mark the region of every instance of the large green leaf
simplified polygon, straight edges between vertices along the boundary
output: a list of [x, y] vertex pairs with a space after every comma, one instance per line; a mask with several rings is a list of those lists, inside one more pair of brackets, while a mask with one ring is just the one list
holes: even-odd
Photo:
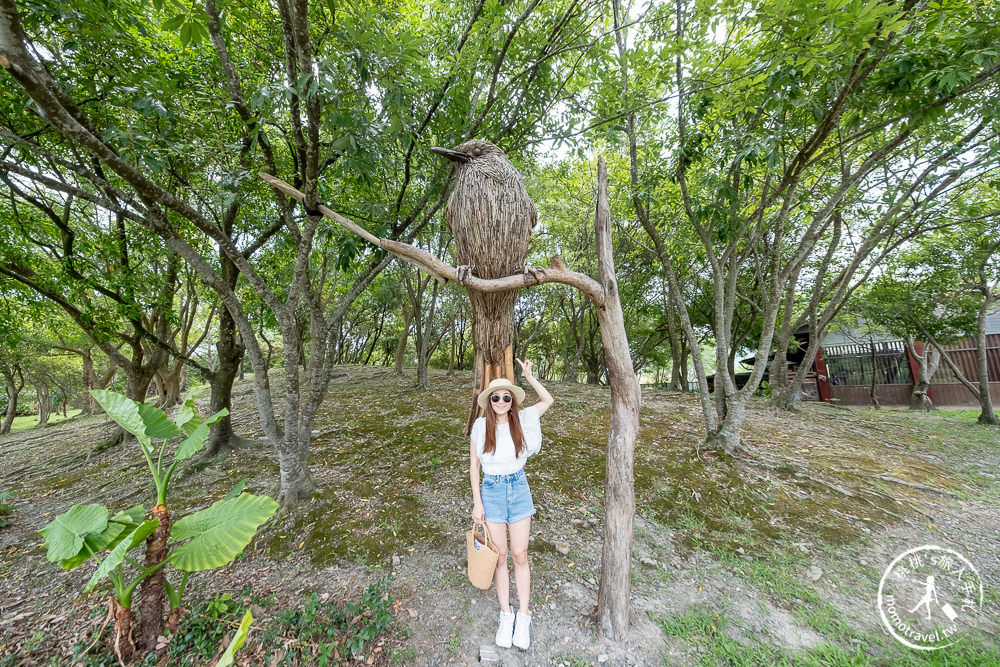
[[94, 573], [85, 588], [85, 592], [92, 590], [97, 583], [124, 561], [126, 553], [140, 544], [157, 529], [158, 519], [151, 519], [136, 527], [111, 550]]
[[150, 439], [146, 433], [146, 426], [140, 413], [137, 402], [127, 397], [117, 393], [105, 390], [91, 390], [91, 394], [108, 414], [127, 431], [136, 436], [142, 445], [149, 451], [152, 447]]
[[144, 512], [142, 505], [137, 505], [110, 518], [106, 528], [99, 533], [91, 533], [85, 536], [83, 544], [80, 550], [75, 556], [59, 561], [59, 567], [68, 570], [73, 569], [90, 559], [92, 554], [96, 554], [101, 550], [114, 548], [130, 531], [143, 522]]
[[224, 408], [213, 415], [207, 420], [201, 423], [179, 444], [175, 456], [175, 460], [183, 460], [192, 456], [196, 453], [204, 446], [209, 434], [209, 427], [217, 422], [228, 414], [228, 410]]
[[166, 413], [161, 409], [155, 407], [142, 404], [137, 404], [138, 411], [144, 423], [146, 435], [152, 438], [169, 439], [179, 437], [183, 434], [172, 421], [170, 421]]
[[188, 398], [181, 406], [178, 410], [175, 416], [174, 421], [187, 435], [191, 435], [202, 422], [201, 418], [197, 411], [193, 398]]
[[97, 504], [76, 505], [66, 512], [58, 516], [46, 526], [39, 531], [45, 538], [48, 560], [54, 562], [73, 557], [78, 554], [84, 543], [84, 539], [87, 534], [103, 532], [107, 526], [108, 516], [108, 510], [102, 506]]
[[259, 526], [268, 520], [279, 506], [272, 498], [245, 493], [235, 498], [220, 501], [205, 509], [182, 518], [173, 525], [171, 538], [176, 541], [191, 540], [173, 550], [169, 557], [170, 562], [179, 569], [192, 572], [218, 568], [232, 561], [249, 543]]
[[248, 634], [253, 618], [251, 611], [248, 608], [242, 619], [241, 624], [227, 649], [216, 664], [215, 667], [229, 667], [234, 664], [234, 653], [242, 647]]

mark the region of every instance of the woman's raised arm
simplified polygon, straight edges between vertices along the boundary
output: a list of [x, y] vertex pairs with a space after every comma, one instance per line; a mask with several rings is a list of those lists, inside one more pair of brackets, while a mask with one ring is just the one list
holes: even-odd
[[531, 360], [523, 361], [516, 359], [521, 366], [525, 378], [538, 395], [539, 401], [535, 406], [540, 418], [549, 409], [555, 400], [548, 391], [532, 373], [532, 364]]

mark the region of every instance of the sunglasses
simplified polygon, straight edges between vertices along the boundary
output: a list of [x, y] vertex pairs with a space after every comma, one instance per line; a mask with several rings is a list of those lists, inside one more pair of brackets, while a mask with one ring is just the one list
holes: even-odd
[[[491, 396], [491, 401], [495, 403], [501, 400], [501, 395], [495, 394]], [[502, 396], [503, 401], [506, 403], [510, 403], [512, 400], [512, 396], [509, 394]]]

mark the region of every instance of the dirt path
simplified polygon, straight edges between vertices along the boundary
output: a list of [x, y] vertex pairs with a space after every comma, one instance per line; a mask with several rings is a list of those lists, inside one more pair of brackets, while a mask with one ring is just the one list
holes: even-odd
[[[707, 612], [719, 639], [803, 656], [827, 644], [864, 654], [876, 665], [897, 650], [873, 611], [878, 582], [887, 564], [902, 551], [923, 544], [941, 544], [966, 554], [987, 584], [987, 619], [974, 639], [988, 644], [996, 633], [1000, 554], [1000, 447], [996, 434], [937, 415], [878, 414], [810, 404], [798, 415], [775, 414], [763, 401], [751, 404], [745, 451], [733, 464], [696, 460], [691, 451], [701, 428], [694, 396], [646, 390], [636, 465], [637, 512], [633, 581], [634, 625], [624, 645], [613, 644], [595, 635], [592, 622], [599, 571], [604, 440], [609, 416], [607, 388], [550, 383], [557, 404], [543, 422], [545, 445], [527, 469], [538, 511], [532, 528], [533, 642], [530, 651], [499, 650], [504, 665], [589, 664], [682, 665], [711, 658], [711, 636], [675, 629]], [[215, 575], [192, 576], [193, 592], [236, 591], [249, 581], [260, 594], [275, 593], [284, 604], [295, 605], [304, 591], [348, 598], [386, 573], [394, 574], [393, 595], [398, 601], [393, 646], [397, 661], [429, 665], [473, 664], [482, 646], [491, 646], [497, 611], [495, 592], [474, 590], [465, 578], [464, 537], [471, 507], [462, 413], [470, 378], [432, 374], [433, 391], [422, 393], [384, 369], [359, 367], [336, 379], [320, 416], [309, 464], [320, 491], [300, 512], [269, 527], [248, 556]], [[115, 509], [150, 500], [144, 462], [132, 443], [99, 453], [90, 449], [110, 428], [100, 416], [15, 435], [0, 442], [0, 483], [15, 494], [16, 515], [0, 534], [0, 656], [19, 656], [33, 665], [68, 652], [103, 620], [103, 593], [81, 596], [89, 568], [65, 573], [46, 561], [36, 530], [74, 503], [101, 502]], [[278, 471], [269, 448], [258, 442], [223, 461], [186, 470], [177, 480], [170, 504], [182, 514], [209, 504], [246, 476], [249, 491], [272, 492]], [[260, 437], [247, 382], [235, 394], [234, 426], [243, 436]]]

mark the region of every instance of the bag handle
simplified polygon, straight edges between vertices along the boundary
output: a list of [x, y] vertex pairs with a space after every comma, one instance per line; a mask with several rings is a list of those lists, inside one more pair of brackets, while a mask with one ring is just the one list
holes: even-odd
[[482, 524], [474, 520], [473, 525], [473, 535], [476, 536], [476, 530], [478, 526], [482, 526], [482, 532], [484, 536], [484, 543], [487, 547], [490, 544], [489, 533], [484, 521]]

